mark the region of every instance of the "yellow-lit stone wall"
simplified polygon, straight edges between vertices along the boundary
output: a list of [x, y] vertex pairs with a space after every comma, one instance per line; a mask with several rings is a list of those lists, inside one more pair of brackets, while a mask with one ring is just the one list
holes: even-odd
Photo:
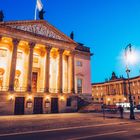
[[[129, 95], [128, 84], [128, 80], [126, 79], [118, 79], [120, 80], [109, 81], [101, 83], [98, 83], [92, 84], [92, 94], [93, 100], [94, 102], [98, 102], [106, 104], [110, 104], [110, 105], [122, 102], [129, 102]], [[130, 78], [130, 88], [134, 104], [135, 105], [139, 105], [140, 103], [140, 77], [138, 76], [139, 77]]]

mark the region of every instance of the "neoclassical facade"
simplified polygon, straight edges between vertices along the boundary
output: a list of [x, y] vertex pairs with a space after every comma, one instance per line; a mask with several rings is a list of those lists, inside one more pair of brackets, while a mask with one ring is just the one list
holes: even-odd
[[[110, 80], [100, 83], [93, 83], [92, 86], [92, 95], [94, 102], [103, 103], [109, 105], [114, 105], [118, 103], [129, 103], [129, 96], [128, 83], [128, 79], [121, 77], [118, 78], [113, 71], [111, 79]], [[140, 103], [140, 76], [135, 77], [131, 78], [130, 79], [130, 87], [133, 100], [134, 105], [139, 105]]]
[[34, 114], [49, 113], [66, 112], [77, 111], [77, 98], [78, 94], [91, 94], [90, 73], [90, 49], [82, 44], [76, 42], [62, 33], [53, 26], [46, 21], [42, 20], [36, 20], [31, 21], [22, 21], [0, 22], [0, 109], [0, 114]]

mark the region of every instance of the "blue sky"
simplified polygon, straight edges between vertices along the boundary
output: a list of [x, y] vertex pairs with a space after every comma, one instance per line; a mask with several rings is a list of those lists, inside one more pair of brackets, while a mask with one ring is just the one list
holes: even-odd
[[[44, 9], [46, 12], [45, 16], [45, 20], [49, 21], [49, 22], [67, 35], [69, 35], [72, 30], [75, 34], [75, 41], [84, 43], [87, 46], [91, 48], [91, 50], [94, 54], [91, 59], [91, 82], [102, 82], [105, 78], [109, 78], [114, 70], [118, 76], [122, 75], [126, 76], [125, 70], [125, 66], [120, 58], [127, 44], [131, 43], [136, 50], [140, 49], [140, 0], [41, 0], [44, 5]], [[18, 0], [0, 0], [0, 9], [4, 10], [5, 16], [5, 21], [14, 20], [34, 20], [34, 12], [36, 0], [26, 0], [22, 1]], [[135, 65], [131, 67], [131, 77], [136, 76], [140, 74], [140, 62]]]

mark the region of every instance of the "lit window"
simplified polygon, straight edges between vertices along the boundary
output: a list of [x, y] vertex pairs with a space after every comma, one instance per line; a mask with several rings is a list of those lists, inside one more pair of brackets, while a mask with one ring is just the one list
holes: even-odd
[[36, 63], [40, 62], [39, 61], [39, 55], [34, 54], [33, 58], [33, 62]]
[[81, 61], [77, 61], [76, 64], [78, 66], [82, 67], [82, 62]]

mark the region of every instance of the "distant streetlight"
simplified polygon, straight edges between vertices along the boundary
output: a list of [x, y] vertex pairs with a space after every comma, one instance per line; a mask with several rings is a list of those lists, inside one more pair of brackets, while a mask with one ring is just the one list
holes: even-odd
[[129, 96], [130, 110], [130, 119], [133, 120], [135, 119], [134, 110], [134, 108], [132, 96], [130, 86], [130, 76], [129, 78], [130, 68], [129, 70], [128, 65], [134, 62], [135, 61], [135, 57], [132, 51], [132, 47], [131, 44], [128, 44], [125, 49], [125, 54], [126, 66], [126, 70], [128, 81], [128, 86]]

